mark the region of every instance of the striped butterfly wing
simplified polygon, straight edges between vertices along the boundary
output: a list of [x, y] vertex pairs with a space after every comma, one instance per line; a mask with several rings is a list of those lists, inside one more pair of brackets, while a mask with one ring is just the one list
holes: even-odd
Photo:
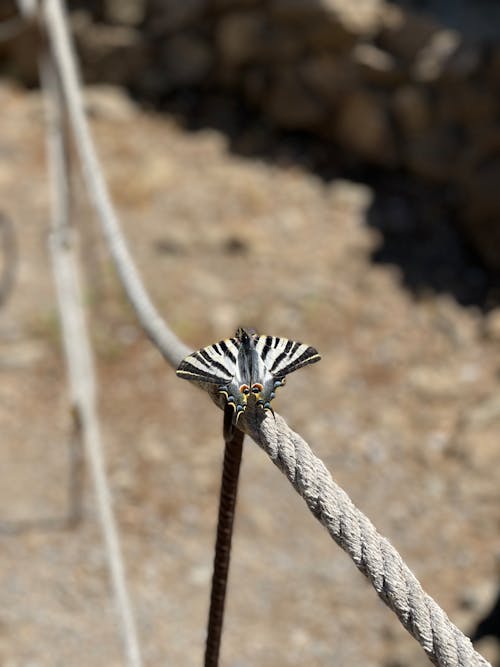
[[256, 349], [266, 369], [276, 378], [282, 378], [292, 372], [299, 369], [304, 366], [319, 361], [321, 357], [315, 348], [302, 343], [279, 337], [265, 336], [258, 336], [256, 343]]
[[308, 364], [314, 363], [322, 359], [316, 349], [305, 344], [284, 338], [268, 336], [257, 336], [255, 344], [255, 348], [259, 356], [260, 366], [259, 373], [262, 379], [263, 390], [261, 396], [262, 401], [265, 407], [271, 410], [270, 403], [274, 399], [276, 390], [285, 383], [285, 376], [294, 371]]
[[228, 385], [233, 379], [236, 372], [238, 353], [241, 344], [238, 338], [234, 337], [208, 346], [197, 351], [186, 357], [180, 364], [176, 372], [179, 377], [192, 381], [222, 385]]

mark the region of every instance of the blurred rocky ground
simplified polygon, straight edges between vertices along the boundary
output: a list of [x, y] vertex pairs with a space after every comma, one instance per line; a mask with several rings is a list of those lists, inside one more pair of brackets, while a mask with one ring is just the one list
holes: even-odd
[[[474, 3], [425, 3], [203, 0], [132, 2], [73, 2], [71, 18], [88, 83], [87, 107], [107, 178], [137, 264], [153, 299], [177, 333], [193, 347], [205, 345], [248, 323], [267, 333], [302, 338], [320, 350], [323, 361], [291, 378], [274, 406], [305, 438], [357, 504], [400, 551], [428, 591], [495, 665], [500, 664], [497, 622], [499, 543], [500, 310], [487, 298], [496, 264], [496, 124], [494, 6], [489, 2], [491, 21], [474, 22]], [[83, 489], [83, 520], [61, 527], [69, 509], [71, 419], [46, 244], [49, 207], [42, 107], [34, 67], [35, 33], [27, 32], [1, 44], [0, 203], [14, 230], [18, 259], [12, 293], [0, 311], [0, 664], [10, 667], [123, 665], [90, 482]], [[74, 212], [81, 242], [87, 302], [99, 376], [99, 393], [109, 471], [146, 665], [198, 665], [202, 655], [222, 446], [220, 416], [206, 397], [175, 377], [144, 337], [117, 284], [75, 165]], [[222, 660], [231, 667], [322, 667], [328, 664], [373, 667], [424, 667], [426, 656], [372, 592], [349, 559], [334, 546], [266, 457], [249, 441], [245, 448]], [[462, 31], [452, 5], [468, 11]], [[473, 249], [457, 231], [459, 225], [474, 241]]]
[[[214, 130], [187, 131], [173, 119], [137, 106], [117, 88], [97, 86], [87, 91], [87, 104], [98, 149], [136, 263], [158, 309], [186, 342], [196, 348], [231, 334], [240, 323], [252, 325], [262, 332], [301, 338], [321, 350], [322, 362], [293, 375], [274, 406], [305, 439], [351, 497], [398, 549], [428, 591], [465, 632], [477, 635], [478, 649], [498, 665], [500, 649], [494, 630], [499, 556], [500, 311], [463, 307], [447, 294], [426, 294], [417, 299], [402, 285], [398, 269], [372, 262], [381, 245], [381, 232], [365, 223], [375, 198], [372, 188], [339, 178], [326, 181], [296, 164], [273, 164], [232, 154], [226, 135]], [[76, 484], [68, 393], [47, 250], [49, 203], [41, 95], [3, 81], [0, 85], [0, 203], [14, 228], [18, 259], [12, 293], [0, 310], [0, 664], [5, 667], [123, 666], [105, 559], [88, 470], [83, 488]], [[75, 167], [73, 213], [81, 242], [86, 301], [99, 378], [99, 402], [108, 468], [146, 664], [195, 666], [202, 657], [222, 450], [221, 415], [202, 392], [175, 377], [141, 331], [119, 287]], [[245, 444], [223, 651], [223, 663], [231, 667], [322, 667], [329, 664], [378, 667], [425, 667], [428, 658], [379, 600], [349, 559], [334, 545], [268, 458], [249, 440]], [[81, 521], [70, 521], [75, 494], [82, 508]]]
[[[255, 109], [276, 128], [304, 132], [319, 138], [346, 166], [368, 165], [391, 172], [401, 171], [415, 179], [440, 189], [456, 222], [466, 234], [485, 266], [497, 272], [500, 268], [500, 123], [500, 11], [494, 2], [463, 0], [459, 2], [364, 0], [355, 3], [344, 0], [73, 0], [70, 4], [74, 29], [86, 81], [125, 85], [142, 99], [159, 105], [182, 92], [222, 93]], [[25, 34], [0, 46], [1, 67], [32, 84], [36, 79], [33, 35]], [[8, 16], [8, 1], [1, 11]]]

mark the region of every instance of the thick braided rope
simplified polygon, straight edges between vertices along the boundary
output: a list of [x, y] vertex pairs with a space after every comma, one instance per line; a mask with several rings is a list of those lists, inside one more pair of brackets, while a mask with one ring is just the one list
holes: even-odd
[[450, 620], [446, 614], [429, 595], [425, 593], [417, 579], [388, 540], [381, 536], [370, 521], [352, 502], [346, 493], [337, 485], [321, 460], [316, 457], [302, 437], [290, 429], [282, 417], [276, 414], [274, 418], [259, 419], [256, 415], [249, 415], [246, 421], [246, 431], [269, 456], [274, 463], [285, 475], [305, 501], [312, 514], [323, 524], [337, 544], [348, 553], [358, 568], [372, 584], [379, 596], [395, 613], [403, 625], [422, 646], [431, 661], [441, 667], [462, 667], [489, 666], [488, 662], [475, 651], [470, 641]]

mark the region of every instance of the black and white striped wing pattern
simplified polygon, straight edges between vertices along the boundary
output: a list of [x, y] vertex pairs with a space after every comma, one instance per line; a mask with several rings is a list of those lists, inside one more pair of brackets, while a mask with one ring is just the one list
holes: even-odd
[[258, 336], [255, 340], [255, 347], [259, 360], [261, 382], [263, 389], [259, 398], [265, 408], [271, 409], [270, 403], [275, 397], [276, 390], [285, 384], [286, 375], [308, 364], [314, 363], [320, 360], [320, 356], [315, 348], [302, 343], [284, 338], [268, 336]]
[[197, 382], [208, 383], [222, 385], [227, 385], [235, 377], [240, 341], [235, 337], [233, 337], [208, 346], [197, 351], [186, 357], [180, 364], [177, 370], [177, 375], [185, 379]]
[[302, 367], [320, 360], [317, 350], [305, 344], [284, 338], [258, 335], [240, 328], [236, 333], [235, 337], [221, 341], [191, 354], [182, 361], [177, 371], [177, 376], [196, 382], [216, 384], [220, 392], [234, 408], [237, 419], [246, 408], [249, 396], [254, 395], [257, 406], [273, 411], [270, 404], [274, 398], [276, 390], [285, 383], [285, 376]]
[[274, 377], [283, 377], [294, 371], [299, 369], [304, 366], [320, 360], [320, 356], [315, 348], [302, 343], [283, 338], [268, 336], [258, 336], [256, 342], [255, 346], [260, 358], [265, 366]]

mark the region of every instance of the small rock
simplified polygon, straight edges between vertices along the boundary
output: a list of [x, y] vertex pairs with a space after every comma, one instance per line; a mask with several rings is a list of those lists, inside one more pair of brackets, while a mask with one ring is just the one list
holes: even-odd
[[353, 150], [378, 164], [391, 165], [395, 159], [395, 148], [393, 143], [389, 120], [384, 98], [374, 93], [363, 90], [356, 90], [350, 94], [346, 95], [339, 107], [335, 131], [336, 138], [346, 149]]
[[370, 83], [381, 85], [393, 85], [402, 80], [403, 74], [394, 57], [387, 52], [382, 50], [371, 44], [360, 43], [356, 45], [352, 51], [352, 58], [354, 62], [358, 67], [362, 75], [364, 80]]
[[414, 75], [416, 80], [428, 83], [436, 81], [441, 77], [450, 58], [457, 50], [461, 42], [461, 36], [457, 31], [451, 30], [439, 30], [432, 35], [427, 43], [420, 51], [417, 55], [413, 69]]

